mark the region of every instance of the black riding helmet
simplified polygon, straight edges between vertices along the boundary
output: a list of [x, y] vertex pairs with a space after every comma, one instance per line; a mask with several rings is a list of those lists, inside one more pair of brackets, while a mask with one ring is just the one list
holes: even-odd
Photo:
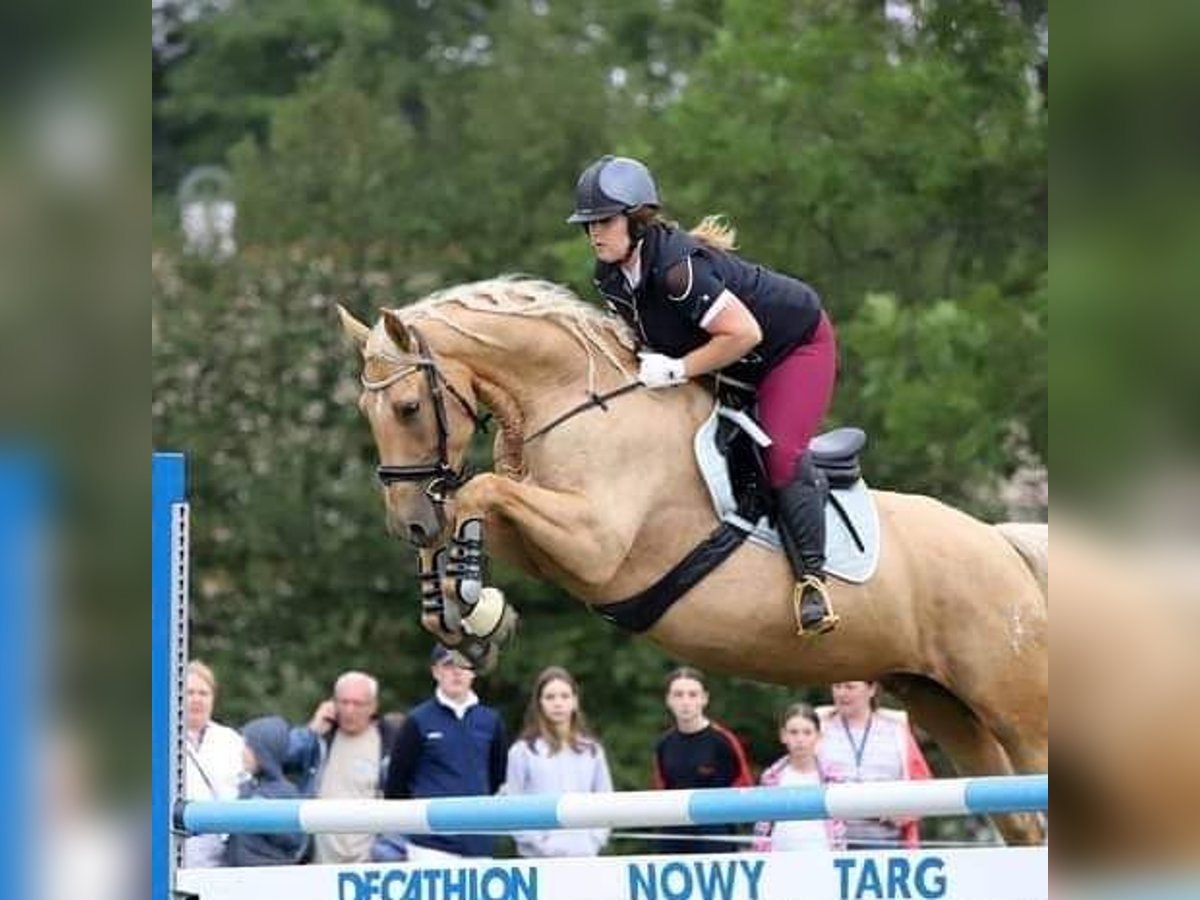
[[566, 222], [573, 224], [584, 224], [609, 218], [615, 215], [631, 212], [643, 206], [659, 207], [660, 203], [654, 180], [646, 165], [635, 159], [610, 155], [605, 155], [588, 166], [577, 181], [575, 209]]

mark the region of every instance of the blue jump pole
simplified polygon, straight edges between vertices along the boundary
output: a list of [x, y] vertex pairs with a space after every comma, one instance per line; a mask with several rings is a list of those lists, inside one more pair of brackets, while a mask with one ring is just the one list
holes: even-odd
[[720, 823], [747, 823], [763, 820], [819, 820], [901, 815], [948, 816], [1048, 810], [1047, 775], [1033, 775], [799, 786], [620, 792], [604, 794], [521, 795], [373, 801], [303, 800], [248, 800], [183, 803], [179, 823], [187, 833], [340, 833], [398, 831], [412, 834], [502, 832], [532, 829], [668, 826]]
[[186, 474], [186, 458], [180, 453], [153, 453], [152, 462], [152, 900], [172, 900], [174, 876], [181, 846], [172, 822], [174, 806], [182, 797], [182, 689], [187, 660], [187, 594], [188, 576]]

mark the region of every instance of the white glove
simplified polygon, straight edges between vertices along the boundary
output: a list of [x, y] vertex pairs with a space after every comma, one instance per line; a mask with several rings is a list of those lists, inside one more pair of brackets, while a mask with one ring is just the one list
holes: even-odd
[[685, 383], [688, 379], [686, 375], [683, 360], [655, 353], [639, 353], [640, 363], [638, 380], [647, 387], [652, 389], [668, 387]]

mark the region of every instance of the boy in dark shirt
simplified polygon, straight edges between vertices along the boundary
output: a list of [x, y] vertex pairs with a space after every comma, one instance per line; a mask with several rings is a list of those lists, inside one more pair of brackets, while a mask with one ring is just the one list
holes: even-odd
[[[653, 784], [656, 789], [680, 789], [751, 786], [754, 782], [745, 754], [736, 736], [723, 726], [708, 719], [704, 714], [708, 696], [702, 673], [694, 669], [686, 667], [673, 671], [667, 680], [666, 703], [675, 721], [675, 726], [661, 738], [655, 748]], [[674, 839], [664, 843], [663, 853], [701, 853], [730, 852], [738, 849], [735, 844], [709, 840]], [[724, 824], [708, 825], [686, 826], [662, 830], [667, 834], [702, 835], [735, 834], [735, 826]]]

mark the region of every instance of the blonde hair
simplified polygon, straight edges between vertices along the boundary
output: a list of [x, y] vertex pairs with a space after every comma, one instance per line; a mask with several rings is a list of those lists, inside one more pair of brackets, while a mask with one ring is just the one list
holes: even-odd
[[737, 231], [728, 221], [723, 214], [707, 215], [688, 232], [703, 244], [714, 249], [727, 252], [737, 249], [736, 241]]
[[209, 687], [211, 692], [215, 695], [217, 691], [217, 683], [212, 669], [202, 661], [195, 659], [188, 662], [187, 671], [187, 676], [195, 675], [205, 682]]
[[[722, 213], [706, 216], [690, 230], [689, 234], [709, 248], [724, 252], [731, 252], [737, 249], [736, 240], [737, 232]], [[645, 206], [629, 213], [629, 219], [643, 227], [654, 224], [670, 229], [678, 229], [678, 223], [667, 218], [655, 207]]]

